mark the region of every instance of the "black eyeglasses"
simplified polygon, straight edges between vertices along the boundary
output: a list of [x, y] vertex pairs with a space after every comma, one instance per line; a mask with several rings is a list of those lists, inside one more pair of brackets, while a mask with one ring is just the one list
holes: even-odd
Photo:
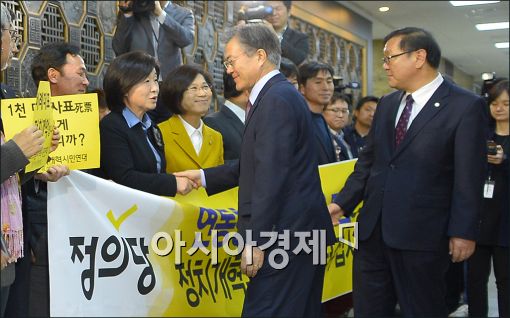
[[407, 51], [397, 54], [383, 57], [382, 59], [383, 63], [389, 64], [390, 60], [394, 58], [398, 57], [405, 54], [411, 53], [417, 50], [410, 50], [408, 51]]

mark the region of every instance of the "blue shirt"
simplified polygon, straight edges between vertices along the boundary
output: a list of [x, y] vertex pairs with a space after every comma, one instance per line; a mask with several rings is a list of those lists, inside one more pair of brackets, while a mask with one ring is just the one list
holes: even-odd
[[147, 142], [152, 150], [157, 162], [157, 170], [159, 174], [161, 171], [161, 158], [158, 152], [155, 148], [150, 141], [148, 137], [147, 130], [152, 126], [152, 122], [147, 114], [144, 114], [141, 122], [128, 107], [125, 107], [122, 112], [122, 114], [126, 121], [130, 129], [131, 128], [140, 123], [144, 131], [146, 138]]

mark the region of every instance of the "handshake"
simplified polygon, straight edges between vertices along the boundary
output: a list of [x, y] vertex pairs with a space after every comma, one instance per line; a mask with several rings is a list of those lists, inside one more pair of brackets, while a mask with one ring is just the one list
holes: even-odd
[[183, 195], [187, 195], [191, 190], [196, 189], [202, 186], [201, 174], [200, 170], [188, 170], [184, 171], [173, 173], [176, 178], [177, 188], [177, 193]]

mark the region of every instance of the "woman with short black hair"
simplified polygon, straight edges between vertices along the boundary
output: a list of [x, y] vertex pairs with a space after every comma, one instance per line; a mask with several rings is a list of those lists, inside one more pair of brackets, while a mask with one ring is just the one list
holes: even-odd
[[156, 195], [173, 196], [177, 193], [185, 194], [192, 190], [193, 184], [188, 179], [179, 177], [166, 173], [166, 163], [164, 153], [164, 146], [159, 129], [152, 122], [146, 113], [156, 107], [159, 90], [158, 78], [159, 72], [159, 67], [154, 57], [142, 52], [136, 51], [118, 56], [109, 66], [104, 78], [103, 85], [106, 100], [111, 111], [100, 123], [101, 149], [101, 168], [107, 177], [120, 184]]

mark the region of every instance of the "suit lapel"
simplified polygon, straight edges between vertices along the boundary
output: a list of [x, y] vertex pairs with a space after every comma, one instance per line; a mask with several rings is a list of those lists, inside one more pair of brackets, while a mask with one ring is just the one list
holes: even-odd
[[242, 135], [244, 128], [244, 124], [240, 120], [228, 107], [224, 106], [220, 110], [226, 118], [232, 122], [234, 129], [240, 134], [238, 135]]
[[154, 52], [155, 43], [154, 42], [154, 31], [151, 24], [150, 19], [140, 19], [141, 24], [143, 29], [146, 34], [148, 40], [151, 45], [150, 51], [151, 50], [152, 51], [151, 55], [155, 56], [156, 54], [156, 52]]
[[192, 143], [190, 138], [186, 131], [182, 122], [177, 116], [170, 117], [170, 132], [176, 144], [182, 149], [184, 153], [198, 165], [200, 166], [198, 157]]
[[259, 93], [255, 102], [252, 106], [252, 108], [245, 122], [245, 131], [248, 126], [251, 118], [257, 109], [258, 104], [269, 88], [277, 82], [284, 80], [286, 81], [285, 77], [280, 73], [274, 76], [267, 82]]
[[[208, 127], [204, 125], [203, 128], [203, 135], [202, 146], [200, 150], [199, 157], [198, 155], [199, 162], [205, 162], [210, 153], [213, 148], [214, 140], [209, 127]], [[200, 163], [199, 166], [201, 166]]]
[[[437, 115], [440, 111], [446, 107], [447, 102], [445, 98], [448, 96], [449, 89], [449, 85], [445, 79], [443, 82], [435, 92], [423, 108], [412, 122], [404, 138], [399, 146], [395, 149], [394, 158], [403, 151], [417, 135], [430, 120]], [[394, 138], [393, 143], [394, 145]]]

